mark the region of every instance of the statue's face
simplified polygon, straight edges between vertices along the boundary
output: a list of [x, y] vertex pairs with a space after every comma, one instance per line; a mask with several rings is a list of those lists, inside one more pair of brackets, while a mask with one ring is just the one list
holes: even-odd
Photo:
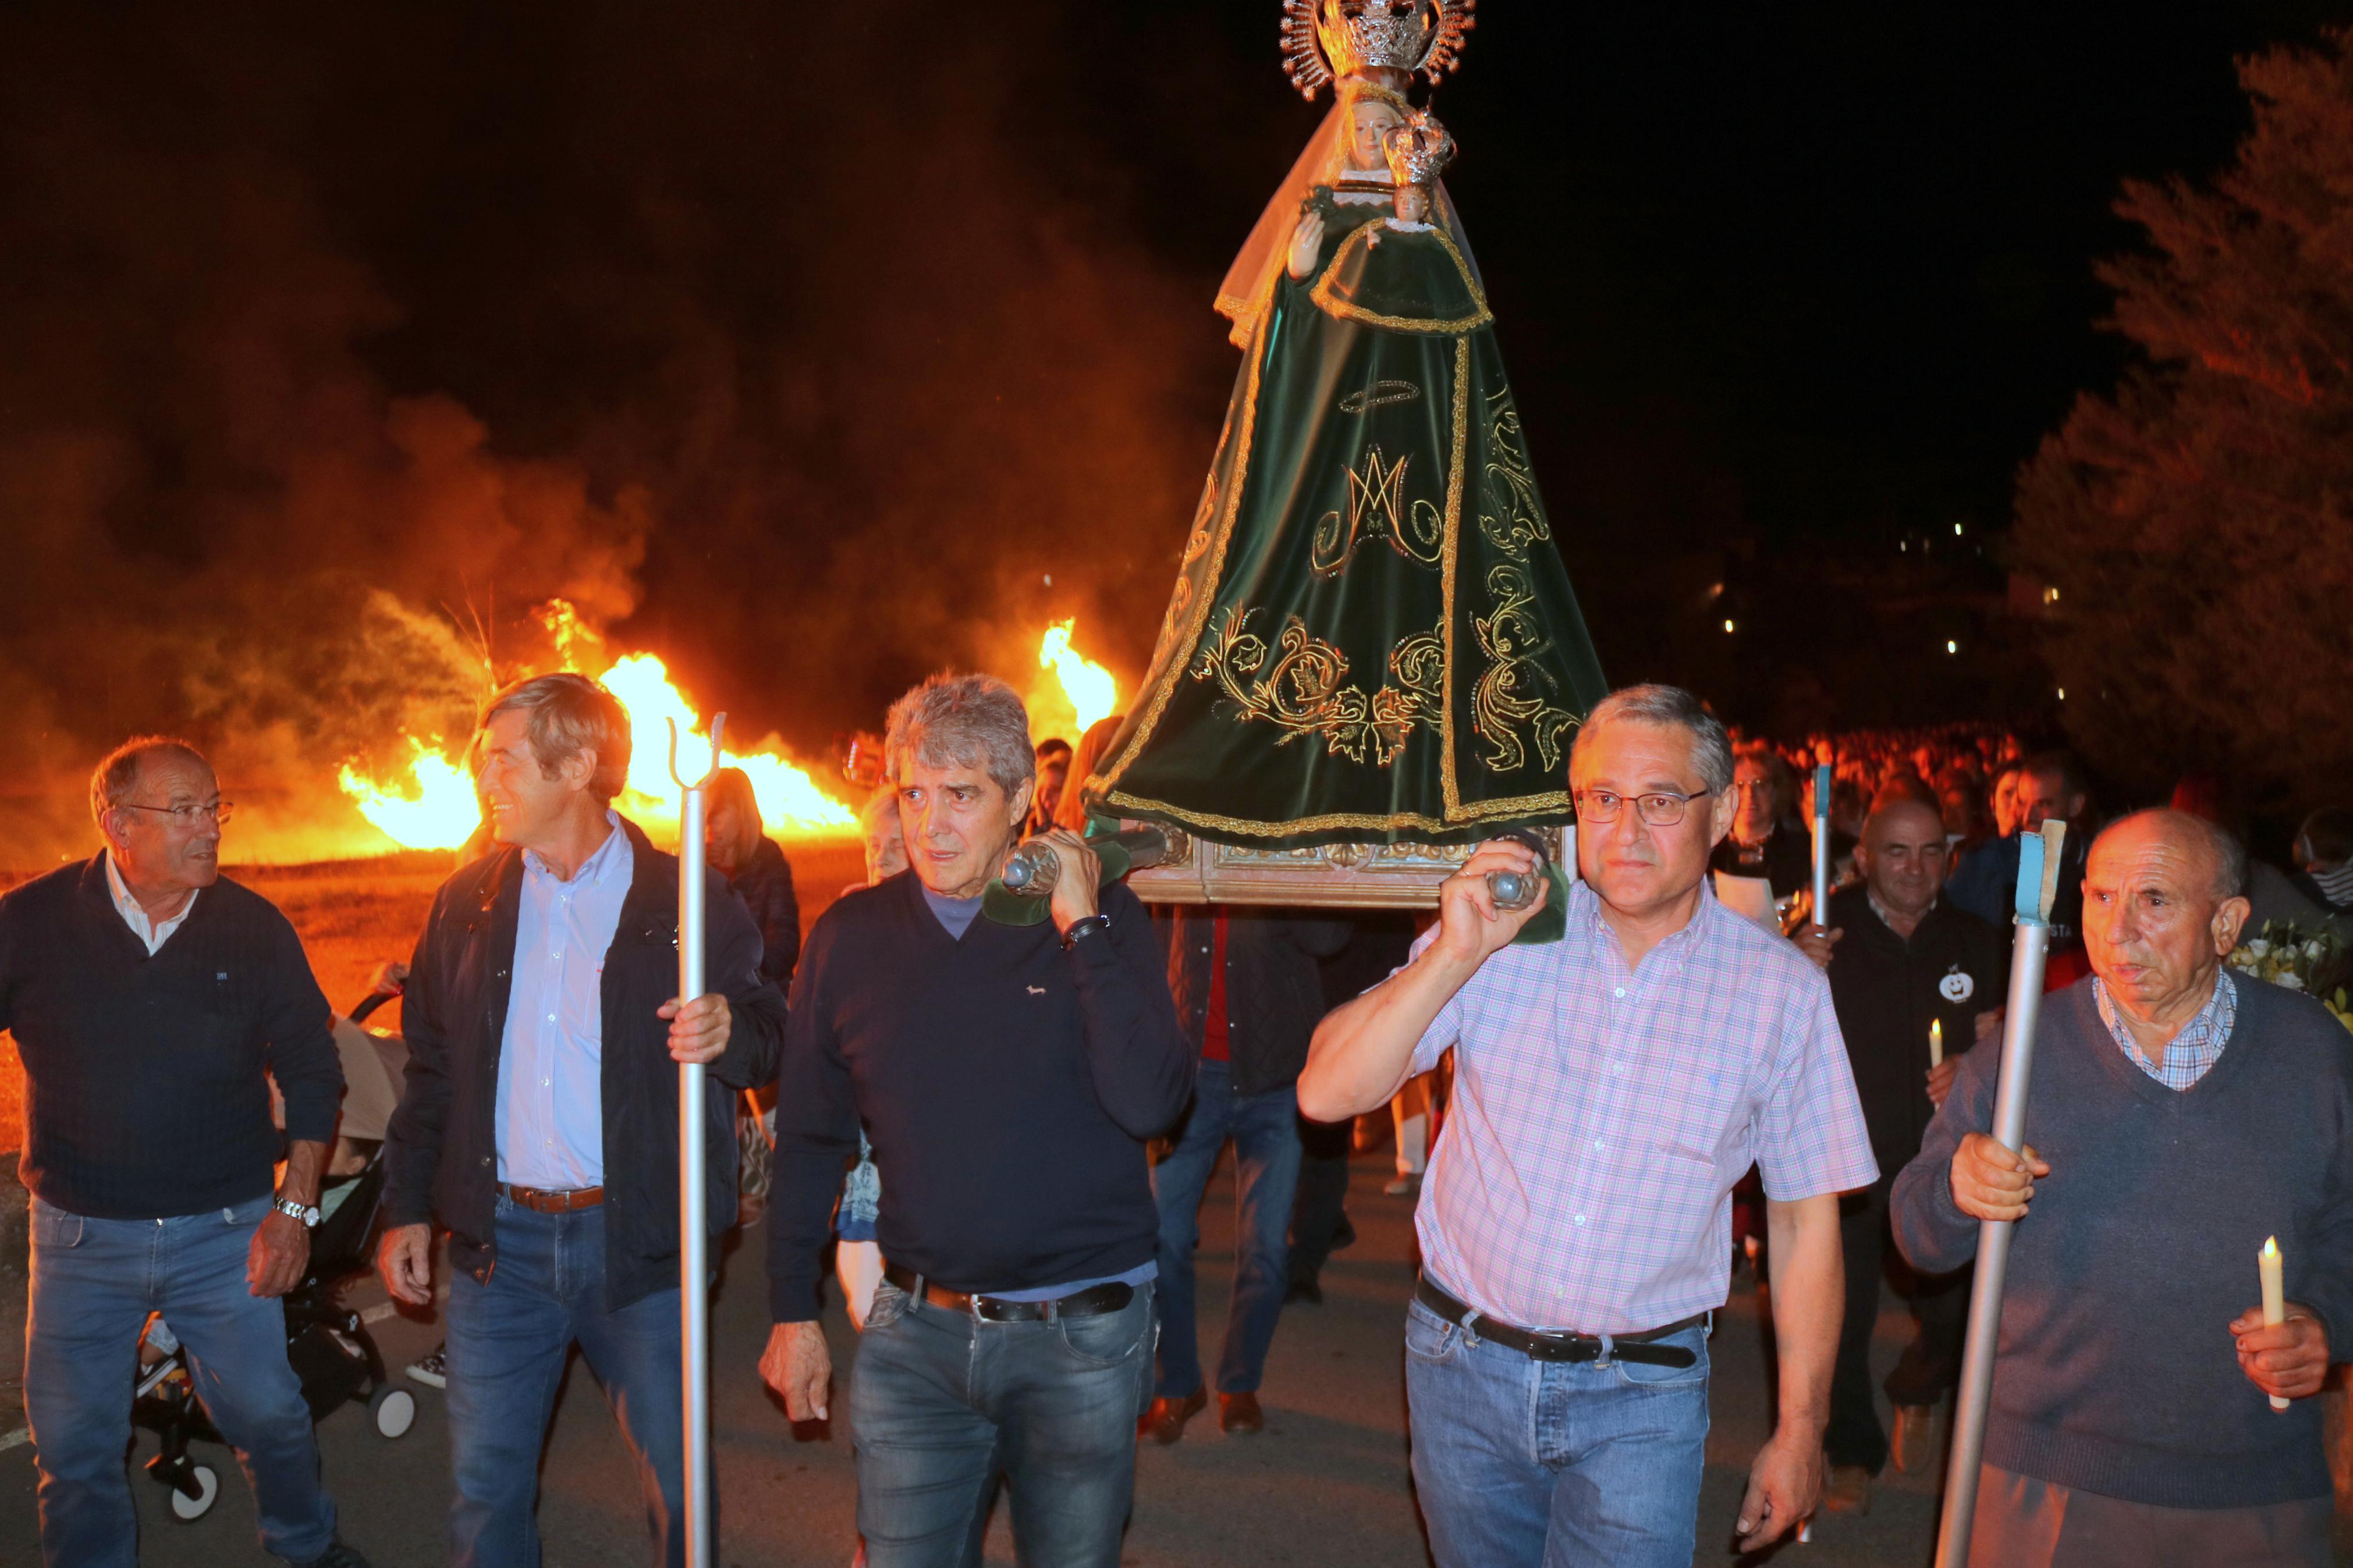
[[1387, 172], [1388, 164], [1383, 140], [1388, 132], [1402, 125], [1402, 117], [1393, 106], [1378, 99], [1360, 98], [1351, 106], [1347, 154], [1351, 169]]
[[1405, 184], [1398, 186], [1394, 201], [1398, 216], [1407, 222], [1427, 222], [1430, 207], [1430, 194], [1426, 186]]

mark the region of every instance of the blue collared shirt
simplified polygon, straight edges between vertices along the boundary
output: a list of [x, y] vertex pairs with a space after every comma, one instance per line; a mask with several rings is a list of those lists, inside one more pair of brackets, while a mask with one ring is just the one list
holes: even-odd
[[607, 812], [613, 831], [568, 881], [561, 880], [533, 851], [524, 855], [511, 995], [502, 1041], [496, 1106], [497, 1174], [502, 1183], [556, 1191], [603, 1185], [601, 1077], [601, 974], [635, 868], [633, 849], [617, 814]]
[[2200, 1012], [2160, 1052], [2161, 1063], [2153, 1067], [2126, 1027], [2104, 981], [2094, 979], [2096, 1008], [2113, 1040], [2136, 1067], [2175, 1091], [2192, 1089], [2219, 1060], [2234, 1027], [2237, 1006], [2236, 987], [2227, 971], [2218, 971], [2214, 991]]

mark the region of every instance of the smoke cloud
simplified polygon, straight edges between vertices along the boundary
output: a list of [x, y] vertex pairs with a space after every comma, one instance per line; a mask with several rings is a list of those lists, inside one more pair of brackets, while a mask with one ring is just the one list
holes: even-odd
[[[301, 18], [223, 8], [29, 6], [0, 19], [0, 546], [9, 573], [0, 643], [0, 865], [34, 866], [88, 844], [79, 781], [108, 744], [144, 729], [182, 731], [215, 754], [232, 795], [270, 819], [279, 855], [329, 844], [349, 821], [332, 786], [342, 759], [399, 761], [403, 732], [461, 734], [489, 681], [546, 651], [529, 608], [562, 595], [623, 647], [658, 650], [690, 693], [814, 757], [929, 668], [954, 663], [1030, 677], [1038, 626], [1076, 613], [1083, 648], [1140, 674], [1232, 363], [1208, 302], [1214, 251], [1179, 262], [1101, 226], [1164, 199], [1124, 187], [1085, 106], [1043, 110], [1019, 43], [1083, 8], [1013, 6], [1001, 37], [944, 37], [937, 8], [881, 3], [812, 26], [801, 8], [482, 7], [426, 3]], [[1151, 221], [1193, 221], [1180, 192]]]

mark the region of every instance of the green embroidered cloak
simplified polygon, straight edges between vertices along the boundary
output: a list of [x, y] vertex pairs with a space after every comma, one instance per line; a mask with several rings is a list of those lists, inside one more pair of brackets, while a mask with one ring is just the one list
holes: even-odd
[[1444, 227], [1400, 222], [1388, 199], [1343, 196], [1319, 185], [1305, 205], [1324, 219], [1323, 246], [1307, 279], [1279, 269], [1249, 342], [1145, 685], [1088, 789], [1109, 812], [1181, 826], [1213, 840], [1267, 848], [1336, 842], [1466, 842], [1513, 826], [1570, 821], [1564, 770], [1572, 729], [1607, 689], [1542, 507], [1482, 289]]

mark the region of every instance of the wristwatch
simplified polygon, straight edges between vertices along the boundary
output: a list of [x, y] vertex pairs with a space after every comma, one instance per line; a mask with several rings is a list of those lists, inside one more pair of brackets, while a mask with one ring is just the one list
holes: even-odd
[[303, 1205], [281, 1195], [274, 1200], [273, 1205], [278, 1212], [299, 1221], [308, 1228], [315, 1228], [321, 1218], [321, 1210], [315, 1205]]
[[1109, 915], [1101, 912], [1081, 918], [1071, 922], [1063, 934], [1062, 942], [1066, 950], [1072, 948], [1082, 939], [1097, 931], [1108, 931], [1112, 922]]

